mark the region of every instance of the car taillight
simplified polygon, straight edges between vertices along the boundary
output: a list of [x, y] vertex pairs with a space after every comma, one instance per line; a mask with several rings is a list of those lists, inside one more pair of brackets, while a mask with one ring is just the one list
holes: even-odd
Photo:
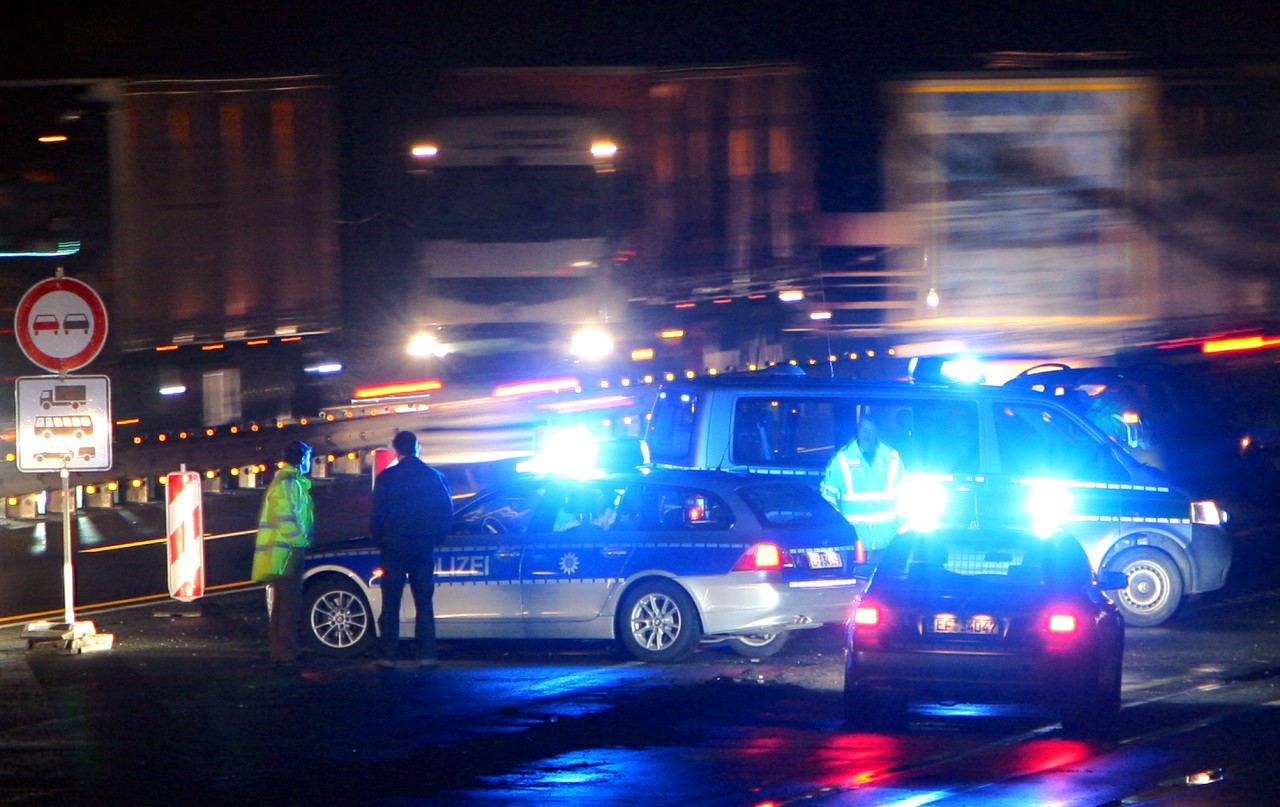
[[1084, 626], [1078, 614], [1069, 609], [1054, 608], [1044, 613], [1040, 624], [1046, 649], [1050, 651], [1066, 651], [1079, 647], [1081, 636]]
[[863, 600], [855, 604], [850, 620], [849, 631], [853, 646], [859, 649], [873, 649], [881, 646], [883, 635], [890, 621], [890, 613], [879, 603], [872, 600]]
[[760, 543], [752, 546], [747, 550], [733, 567], [733, 571], [770, 571], [782, 569], [782, 554], [777, 544], [767, 543]]
[[1075, 616], [1071, 614], [1061, 613], [1053, 613], [1048, 618], [1047, 626], [1050, 633], [1058, 634], [1075, 633], [1078, 627]]
[[879, 625], [881, 620], [881, 610], [873, 604], [868, 605], [860, 605], [855, 608], [852, 619], [853, 623], [860, 627], [875, 627]]
[[865, 547], [861, 539], [856, 539], [855, 543], [854, 560], [855, 564], [865, 563], [867, 559]]

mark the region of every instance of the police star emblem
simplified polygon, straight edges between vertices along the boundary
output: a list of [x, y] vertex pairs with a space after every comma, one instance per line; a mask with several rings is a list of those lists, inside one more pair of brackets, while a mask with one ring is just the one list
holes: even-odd
[[578, 556], [573, 552], [567, 552], [559, 559], [559, 568], [562, 573], [570, 575], [575, 574], [579, 571], [580, 564]]

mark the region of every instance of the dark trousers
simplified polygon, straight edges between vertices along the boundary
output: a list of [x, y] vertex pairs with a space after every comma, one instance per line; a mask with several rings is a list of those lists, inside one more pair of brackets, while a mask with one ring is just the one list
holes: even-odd
[[433, 604], [434, 582], [434, 556], [430, 552], [424, 557], [403, 557], [383, 552], [381, 561], [384, 574], [381, 580], [382, 608], [378, 623], [380, 633], [378, 649], [379, 658], [390, 659], [396, 658], [399, 636], [401, 603], [406, 580], [410, 586], [416, 608], [415, 637], [418, 659], [437, 659], [437, 648]]
[[269, 657], [274, 662], [288, 664], [297, 663], [299, 656], [299, 630], [302, 608], [302, 556], [300, 552], [287, 564], [284, 576], [268, 584], [271, 598], [268, 631]]

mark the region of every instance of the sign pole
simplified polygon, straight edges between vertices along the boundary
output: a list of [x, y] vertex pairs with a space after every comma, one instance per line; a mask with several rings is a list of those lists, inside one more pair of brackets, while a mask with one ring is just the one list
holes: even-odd
[[[54, 277], [39, 281], [24, 294], [15, 310], [14, 331], [20, 348], [32, 362], [57, 375], [56, 379], [18, 379], [16, 386], [16, 436], [19, 471], [38, 472], [46, 469], [39, 466], [53, 458], [61, 458], [60, 476], [62, 497], [64, 620], [61, 624], [44, 621], [29, 624], [23, 634], [29, 650], [50, 643], [65, 651], [79, 653], [111, 649], [114, 635], [98, 633], [92, 621], [75, 621], [70, 463], [75, 462], [77, 470], [86, 470], [105, 462], [104, 469], [110, 469], [110, 405], [109, 384], [104, 376], [102, 390], [94, 401], [86, 393], [99, 385], [97, 377], [70, 378], [67, 374], [89, 364], [103, 348], [107, 333], [107, 310], [95, 290], [81, 281], [65, 277], [61, 266]], [[69, 416], [53, 413], [28, 418], [28, 414], [56, 406], [91, 407], [86, 413]], [[35, 440], [39, 447], [27, 457], [27, 448]], [[100, 429], [92, 429], [95, 420], [100, 420]], [[65, 439], [71, 434], [77, 440], [74, 444]], [[99, 446], [90, 443], [105, 439]]]
[[72, 561], [71, 515], [70, 496], [69, 472], [65, 462], [60, 472], [62, 491], [63, 550], [64, 554], [63, 570], [64, 588], [64, 620], [67, 625], [74, 625], [75, 621], [74, 606], [74, 569]]

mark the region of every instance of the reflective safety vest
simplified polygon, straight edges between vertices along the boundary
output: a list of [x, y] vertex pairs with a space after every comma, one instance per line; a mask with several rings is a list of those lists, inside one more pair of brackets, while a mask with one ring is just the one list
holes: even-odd
[[[868, 549], [880, 548], [889, 536], [878, 534], [890, 530], [896, 520], [895, 495], [904, 475], [899, 453], [882, 442], [878, 443], [874, 458], [868, 463], [855, 440], [834, 455], [828, 465], [821, 486], [822, 495], [856, 528]], [[879, 529], [873, 525], [885, 525]]]
[[292, 465], [287, 465], [277, 473], [266, 491], [261, 508], [252, 571], [252, 580], [256, 582], [270, 582], [289, 571], [291, 563], [300, 563], [303, 552], [312, 542], [314, 522], [314, 506], [310, 493], [312, 481], [303, 475]]

